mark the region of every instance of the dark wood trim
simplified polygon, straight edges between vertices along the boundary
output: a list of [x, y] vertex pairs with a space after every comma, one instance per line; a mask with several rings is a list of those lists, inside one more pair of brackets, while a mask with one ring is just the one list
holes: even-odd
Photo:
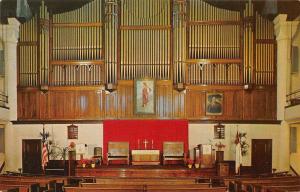
[[[97, 91], [103, 89], [104, 89], [104, 85], [85, 86], [83, 85], [81, 86], [49, 86], [48, 89], [50, 91], [68, 91], [73, 91], [82, 90], [80, 91], [89, 90], [93, 90]], [[18, 87], [18, 91], [40, 91], [40, 89], [36, 87]]]
[[189, 120], [189, 123], [192, 124], [215, 124], [219, 123], [226, 124], [279, 124], [277, 125], [281, 124], [281, 121], [279, 120]]
[[89, 65], [93, 64], [94, 65], [100, 65], [104, 64], [104, 60], [52, 60], [50, 63], [50, 65], [80, 65], [84, 64]]
[[276, 40], [274, 39], [256, 39], [256, 44], [275, 44], [276, 42]]
[[24, 41], [22, 42], [18, 42], [18, 46], [37, 46], [38, 44], [38, 42], [36, 41]]
[[[281, 124], [281, 121], [279, 120], [188, 120], [189, 124], [215, 124], [219, 123], [226, 124], [279, 124], [277, 125]], [[68, 124], [72, 123], [79, 124], [99, 124], [103, 122], [103, 120], [83, 120], [77, 119], [79, 120], [23, 120], [11, 121], [12, 123], [17, 125], [20, 124]], [[136, 119], [139, 120], [143, 120], [141, 119]], [[118, 120], [120, 119], [116, 119], [114, 120]], [[158, 120], [163, 120], [161, 119], [160, 119]]]
[[240, 64], [242, 63], [242, 59], [238, 58], [239, 59], [188, 59], [187, 58], [186, 63], [191, 64], [196, 64], [200, 63], [209, 64], [226, 64], [230, 63], [230, 64], [234, 63], [238, 63]]
[[49, 32], [49, 59], [48, 76], [48, 85], [51, 84], [52, 84], [52, 72], [53, 66], [49, 64], [53, 61], [53, 16], [52, 11], [49, 11], [49, 30], [48, 28]]
[[23, 120], [11, 121], [12, 123], [17, 125], [18, 124], [72, 124], [70, 123], [77, 124], [98, 124], [103, 122], [103, 120], [82, 120], [78, 119], [80, 120]]
[[[121, 69], [121, 31], [120, 26], [121, 28], [121, 22], [118, 22], [117, 29], [115, 29], [117, 33], [117, 47], [116, 49], [118, 50], [115, 50], [117, 55], [117, 69], [116, 73], [118, 74], [115, 74], [117, 79], [116, 80], [117, 83], [118, 81], [119, 80], [121, 76], [120, 77]], [[121, 13], [122, 15], [121, 3], [122, 2], [118, 1], [118, 13], [117, 18], [118, 16], [118, 21], [121, 21]]]
[[190, 21], [187, 23], [189, 26], [194, 25], [241, 25], [241, 21]]
[[245, 82], [244, 77], [244, 25], [243, 10], [241, 10], [240, 13], [240, 24], [239, 28], [240, 26], [239, 42], [240, 49], [239, 56], [240, 59], [243, 64], [240, 69], [240, 75], [241, 79], [240, 80], [241, 82], [239, 83], [243, 84]]
[[68, 27], [102, 27], [103, 25], [102, 23], [96, 22], [89, 22], [87, 23], [53, 23], [53, 27], [56, 28], [63, 27], [61, 28]]
[[173, 76], [174, 72], [173, 70], [174, 66], [174, 46], [173, 48], [174, 44], [174, 40], [173, 38], [174, 32], [173, 15], [174, 17], [173, 11], [173, 7], [174, 5], [173, 0], [170, 0], [170, 22], [171, 26], [170, 37], [170, 44], [169, 42], [170, 50], [170, 75], [169, 79], [173, 82], [174, 82], [174, 74]]
[[156, 25], [140, 26], [128, 26], [122, 25], [121, 27], [120, 25], [120, 30], [172, 30], [172, 26], [170, 25]]

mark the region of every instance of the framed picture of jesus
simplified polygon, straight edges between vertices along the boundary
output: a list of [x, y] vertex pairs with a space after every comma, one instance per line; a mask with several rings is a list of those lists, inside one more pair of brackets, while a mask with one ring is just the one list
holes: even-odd
[[155, 81], [154, 79], [150, 79], [146, 78], [144, 79], [136, 79], [134, 85], [134, 110], [135, 114], [155, 114]]

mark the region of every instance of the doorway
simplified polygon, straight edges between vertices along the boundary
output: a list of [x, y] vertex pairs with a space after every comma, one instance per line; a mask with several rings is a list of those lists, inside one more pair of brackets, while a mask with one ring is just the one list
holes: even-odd
[[23, 173], [38, 174], [39, 174], [42, 172], [41, 167], [41, 139], [25, 139], [23, 140], [22, 141], [22, 161]]
[[272, 171], [272, 139], [252, 139], [252, 166], [256, 174], [257, 173], [271, 173]]

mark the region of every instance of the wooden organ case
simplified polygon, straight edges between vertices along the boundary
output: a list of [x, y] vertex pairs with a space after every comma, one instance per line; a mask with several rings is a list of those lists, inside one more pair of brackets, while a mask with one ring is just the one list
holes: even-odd
[[[24, 121], [91, 120], [145, 118], [143, 114], [135, 114], [133, 110], [134, 96], [133, 79], [146, 77], [156, 79], [156, 102], [155, 114], [146, 117], [153, 119], [171, 119], [208, 120], [271, 121], [276, 120], [276, 45], [272, 22], [262, 17], [256, 10], [252, 1], [236, 10], [229, 10], [213, 6], [201, 0], [94, 0], [77, 9], [62, 13], [57, 13], [43, 3], [32, 19], [21, 25], [18, 47], [18, 121]], [[208, 116], [205, 110], [207, 93], [222, 92], [224, 99], [222, 114]], [[251, 85], [251, 91], [246, 89], [244, 85]], [[255, 111], [256, 107], [262, 110]]]

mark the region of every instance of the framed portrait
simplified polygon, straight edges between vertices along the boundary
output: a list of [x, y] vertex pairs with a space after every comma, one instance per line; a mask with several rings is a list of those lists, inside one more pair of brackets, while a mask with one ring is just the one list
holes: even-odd
[[134, 110], [135, 114], [155, 114], [155, 80], [153, 79], [136, 79], [134, 85]]
[[222, 115], [223, 113], [223, 93], [217, 93], [213, 92], [215, 93], [207, 93], [206, 96], [206, 115]]

